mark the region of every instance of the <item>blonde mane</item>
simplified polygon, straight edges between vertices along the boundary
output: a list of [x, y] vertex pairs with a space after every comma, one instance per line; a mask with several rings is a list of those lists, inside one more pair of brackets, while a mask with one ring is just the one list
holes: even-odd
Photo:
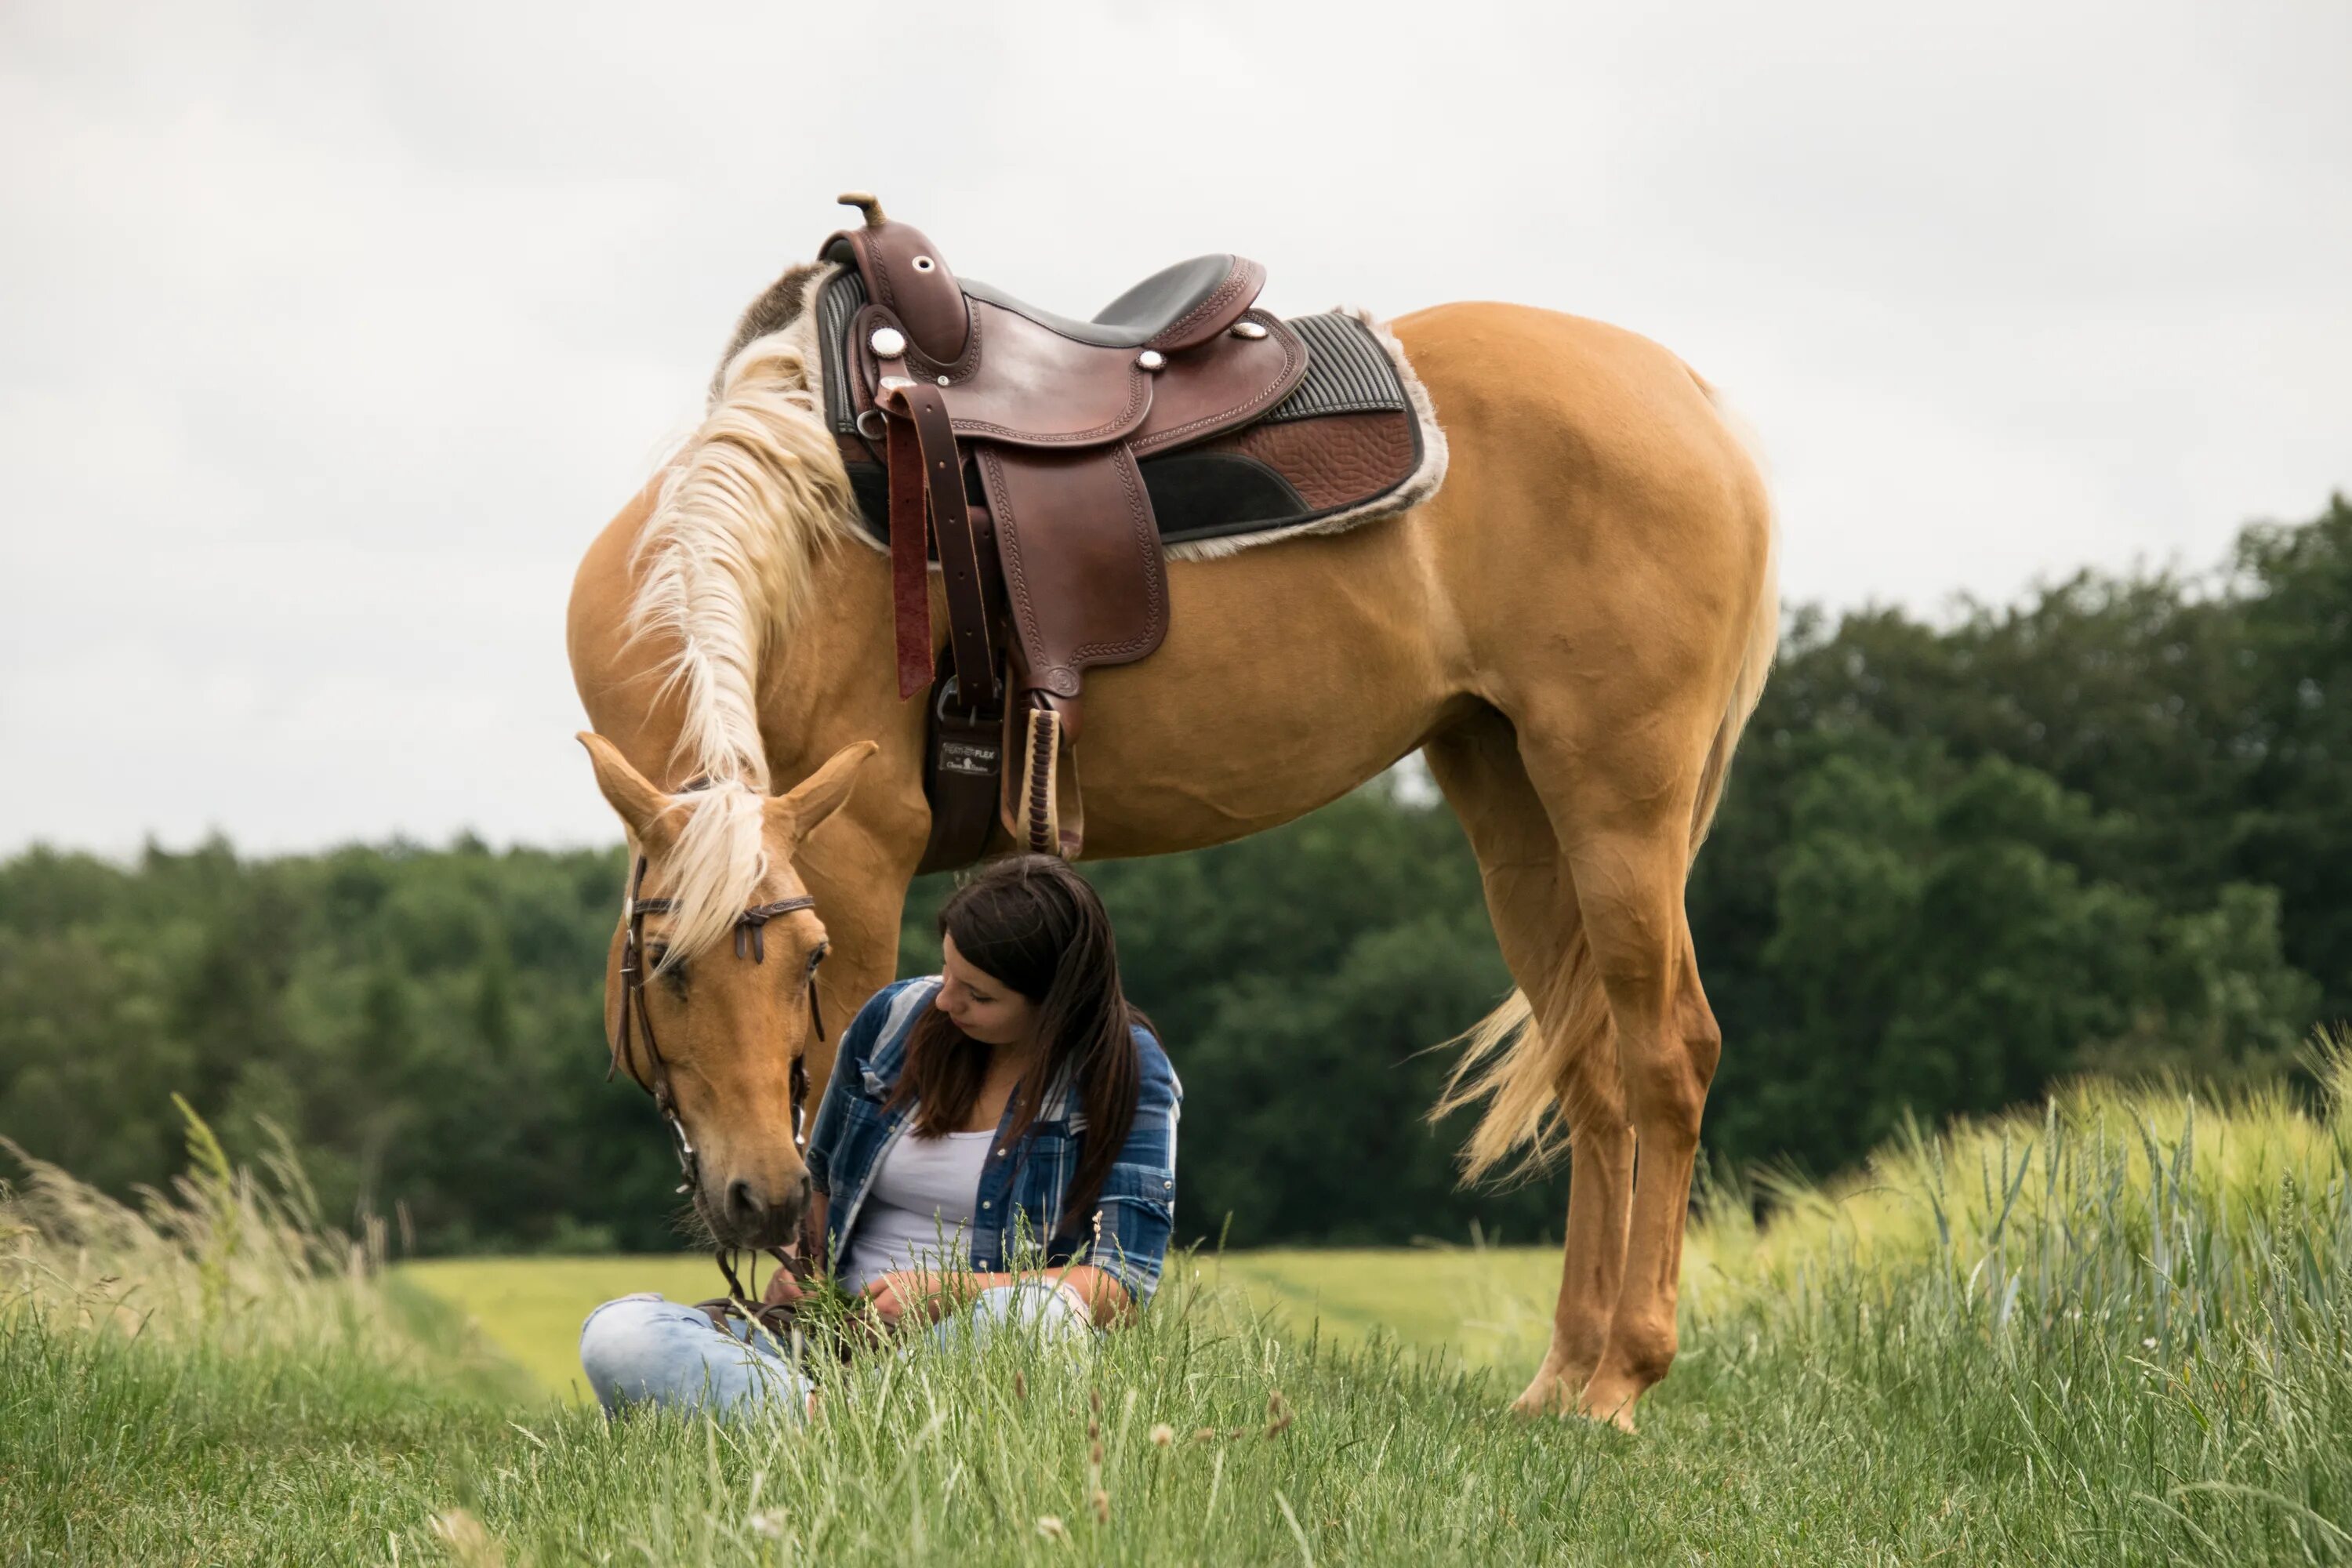
[[799, 306], [779, 328], [742, 342], [721, 369], [702, 424], [667, 458], [659, 499], [635, 547], [636, 590], [630, 615], [631, 636], [664, 646], [663, 688], [681, 703], [682, 723], [673, 761], [709, 784], [679, 803], [691, 807], [675, 848], [664, 860], [666, 894], [675, 901], [669, 946], [684, 957], [725, 936], [764, 874], [759, 805], [772, 788], [757, 711], [758, 676], [767, 652], [807, 613], [815, 567], [825, 552], [851, 531], [854, 499], [839, 453], [825, 425], [812, 303], [830, 268], [780, 279], [800, 286]]

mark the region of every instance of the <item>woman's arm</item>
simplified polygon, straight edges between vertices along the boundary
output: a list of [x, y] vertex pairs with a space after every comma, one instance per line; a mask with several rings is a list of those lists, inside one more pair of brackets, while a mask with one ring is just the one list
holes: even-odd
[[1082, 1255], [1119, 1289], [1129, 1311], [1139, 1310], [1156, 1291], [1171, 1237], [1175, 1195], [1177, 1130], [1181, 1116], [1181, 1085], [1157, 1040], [1139, 1027], [1135, 1035], [1143, 1058], [1138, 1104], [1131, 1128], [1087, 1223], [1092, 1238]]

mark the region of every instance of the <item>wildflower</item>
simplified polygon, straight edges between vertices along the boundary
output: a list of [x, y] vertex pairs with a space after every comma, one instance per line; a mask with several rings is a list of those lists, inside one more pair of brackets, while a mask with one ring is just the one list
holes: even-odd
[[1109, 1499], [1107, 1490], [1098, 1488], [1093, 1491], [1091, 1500], [1098, 1523], [1108, 1524], [1109, 1517]]
[[2154, 1351], [2158, 1345], [2157, 1340], [2152, 1337], [2143, 1338], [2142, 1344], [2144, 1349]]
[[1043, 1515], [1036, 1521], [1036, 1528], [1039, 1534], [1048, 1540], [1058, 1542], [1067, 1540], [1067, 1530], [1062, 1519], [1055, 1515]]
[[784, 1534], [785, 1521], [782, 1510], [766, 1510], [753, 1512], [747, 1520], [748, 1526], [754, 1533], [771, 1540], [781, 1540]]
[[1175, 1435], [1172, 1426], [1164, 1423], [1153, 1426], [1149, 1434], [1150, 1441], [1156, 1447], [1166, 1447], [1171, 1445]]

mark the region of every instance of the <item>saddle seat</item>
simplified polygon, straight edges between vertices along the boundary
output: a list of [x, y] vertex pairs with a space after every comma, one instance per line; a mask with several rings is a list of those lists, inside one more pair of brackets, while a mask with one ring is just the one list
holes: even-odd
[[962, 279], [961, 287], [968, 298], [982, 300], [1079, 342], [1112, 348], [1142, 348], [1203, 305], [1226, 285], [1236, 265], [1251, 265], [1231, 255], [1210, 255], [1181, 261], [1153, 274], [1127, 290], [1090, 319], [1083, 322], [1028, 303], [977, 279]]

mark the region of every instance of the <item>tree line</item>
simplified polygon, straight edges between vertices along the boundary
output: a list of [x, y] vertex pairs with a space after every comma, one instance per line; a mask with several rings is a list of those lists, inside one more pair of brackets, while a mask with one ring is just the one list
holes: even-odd
[[[1715, 1162], [1825, 1172], [1853, 1162], [1902, 1121], [1999, 1110], [2082, 1070], [2230, 1082], [2291, 1073], [2310, 1027], [2352, 1012], [2352, 508], [2339, 496], [2315, 521], [2245, 529], [2225, 564], [2204, 574], [2091, 573], [1934, 623], [1895, 610], [1796, 614], [1689, 891], [1692, 929], [1727, 1047], [1706, 1121]], [[180, 1159], [173, 1092], [184, 1093], [242, 1153], [284, 1129], [330, 1205], [393, 1215], [417, 1250], [656, 1248], [673, 1243], [675, 1165], [640, 1091], [603, 1079], [601, 973], [624, 876], [619, 850], [493, 850], [465, 839], [248, 859], [218, 840], [183, 853], [152, 846], [131, 864], [41, 847], [0, 864], [0, 1134], [118, 1193], [165, 1179]], [[1116, 920], [1129, 992], [1158, 1021], [1186, 1086], [1179, 1230], [1235, 1245], [1558, 1234], [1562, 1178], [1459, 1191], [1452, 1159], [1465, 1127], [1421, 1121], [1452, 1058], [1428, 1049], [1477, 1019], [1509, 988], [1481, 903], [1477, 868], [1450, 813], [1383, 780], [1276, 833], [1188, 856], [1087, 867]], [[929, 878], [909, 898], [900, 973], [936, 967], [932, 916], [950, 879]]]

